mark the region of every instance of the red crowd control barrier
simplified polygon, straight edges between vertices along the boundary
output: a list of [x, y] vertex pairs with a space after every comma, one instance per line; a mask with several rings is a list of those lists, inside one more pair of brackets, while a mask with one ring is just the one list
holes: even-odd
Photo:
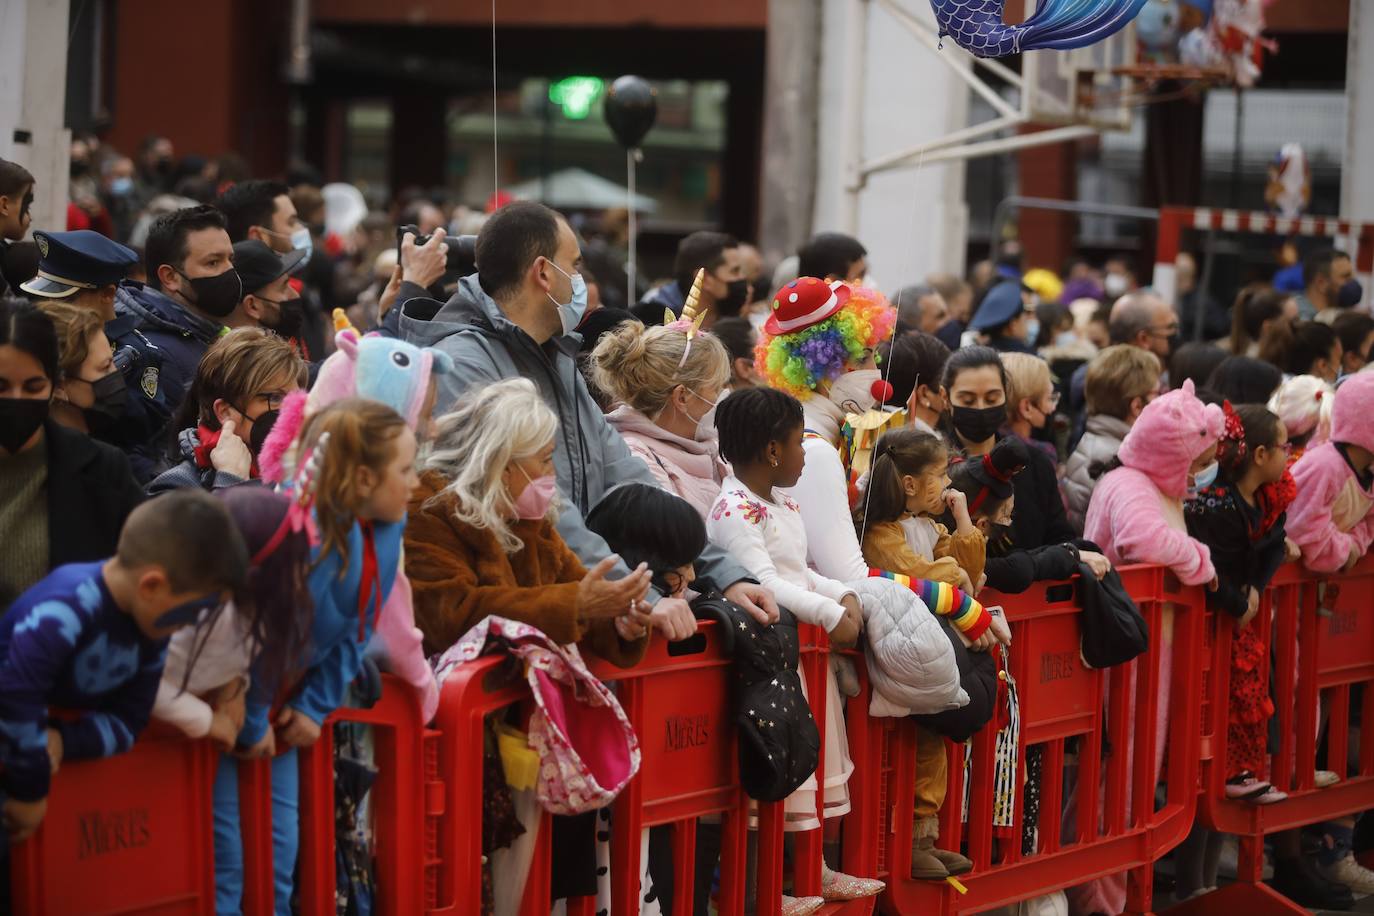
[[[879, 841], [879, 875], [889, 881], [882, 908], [891, 913], [955, 914], [1010, 904], [1106, 875], [1129, 871], [1127, 912], [1150, 912], [1153, 862], [1184, 839], [1192, 826], [1196, 803], [1198, 708], [1204, 611], [1202, 588], [1182, 586], [1160, 567], [1130, 567], [1119, 572], [1150, 626], [1150, 650], [1131, 663], [1108, 670], [1088, 670], [1081, 661], [1077, 582], [1037, 585], [1020, 596], [979, 595], [984, 605], [1002, 605], [1012, 626], [1011, 670], [1020, 698], [1020, 729], [1014, 813], [1009, 830], [993, 826], [996, 732], [988, 726], [972, 739], [968, 819], [961, 818], [964, 783], [963, 746], [949, 744], [950, 775], [948, 796], [941, 812], [940, 846], [957, 850], [964, 841], [975, 870], [959, 878], [966, 895], [945, 883], [910, 879], [915, 763], [914, 729], [909, 720], [870, 722], [868, 739], [855, 747], [856, 776], [879, 781], [875, 791], [882, 799], [883, 829], [857, 837], [857, 842]], [[1022, 849], [1027, 749], [1038, 746], [1042, 755], [1038, 849], [1026, 855]], [[1157, 744], [1155, 727], [1166, 657], [1172, 657], [1164, 804], [1156, 809], [1153, 761]], [[1065, 767], [1076, 758], [1076, 824], [1060, 830]], [[1136, 682], [1136, 708], [1129, 704], [1130, 681]]]
[[[1149, 622], [1151, 649], [1131, 664], [1104, 671], [1085, 669], [1079, 653], [1079, 582], [1041, 584], [1020, 596], [980, 596], [1005, 608], [1014, 634], [1010, 667], [1021, 699], [1013, 814], [1008, 827], [993, 827], [996, 733], [990, 727], [971, 740], [966, 778], [962, 746], [950, 745], [950, 792], [941, 813], [941, 847], [966, 849], [976, 868], [962, 879], [966, 895], [949, 885], [910, 879], [915, 745], [911, 721], [868, 718], [869, 685], [858, 654], [861, 694], [847, 702], [846, 729], [855, 769], [849, 784], [851, 811], [843, 820], [842, 870], [886, 879], [883, 912], [953, 915], [1020, 901], [1101, 876], [1128, 873], [1128, 913], [1149, 912], [1153, 863], [1184, 839], [1195, 820], [1244, 837], [1241, 883], [1199, 900], [1196, 911], [1291, 911], [1258, 883], [1261, 838], [1276, 831], [1374, 806], [1374, 703], [1362, 707], [1357, 765], [1342, 766], [1351, 748], [1351, 688], [1374, 682], [1374, 562], [1367, 558], [1351, 573], [1322, 580], [1286, 567], [1275, 580], [1258, 621], [1276, 648], [1275, 696], [1282, 739], [1270, 776], [1278, 786], [1295, 785], [1291, 801], [1259, 809], [1224, 799], [1230, 625], [1208, 628], [1202, 587], [1185, 587], [1155, 566], [1122, 569], [1123, 582]], [[799, 896], [820, 891], [823, 831], [795, 833], [784, 856], [782, 804], [752, 805], [739, 787], [731, 700], [735, 682], [718, 624], [706, 623], [694, 639], [671, 645], [655, 638], [643, 663], [626, 671], [595, 661], [594, 672], [612, 684], [641, 741], [642, 769], [614, 804], [611, 846], [612, 913], [638, 912], [642, 831], [663, 826], [671, 830], [674, 910], [691, 912], [697, 867], [718, 872], [717, 911], [728, 916], [746, 912], [746, 882], [753, 879], [759, 913], [776, 914], [782, 889]], [[54, 780], [47, 820], [35, 839], [12, 849], [14, 911], [26, 914], [213, 911], [212, 791], [216, 754], [206, 742], [192, 742], [154, 726], [126, 756], [65, 765]], [[444, 685], [438, 718], [427, 730], [408, 686], [386, 677], [383, 699], [371, 710], [344, 709], [332, 719], [374, 725], [377, 770], [372, 803], [379, 912], [461, 915], [480, 911], [484, 722], [492, 713], [527, 712], [528, 689], [515, 662], [493, 655], [456, 669]], [[328, 729], [318, 745], [301, 755], [299, 892], [302, 912], [322, 915], [334, 911], [334, 771]], [[241, 821], [246, 853], [244, 913], [269, 913], [272, 903], [270, 768], [263, 763], [241, 766]], [[826, 727], [824, 675], [832, 657], [823, 632], [802, 626], [802, 662], [818, 727]], [[542, 815], [521, 912], [549, 912], [550, 819]], [[1022, 852], [1027, 751], [1038, 747], [1041, 761], [1038, 847]], [[1156, 715], [1169, 696], [1163, 800], [1155, 798]], [[701, 824], [720, 823], [720, 860], [697, 862]], [[1326, 767], [1349, 775], [1339, 786], [1316, 791], [1311, 777], [1323, 748]], [[872, 912], [872, 899], [828, 906], [826, 914]], [[594, 899], [569, 900], [571, 914], [595, 914]], [[1060, 817], [1070, 799], [1077, 816]]]
[[[1227, 723], [1234, 622], [1221, 614], [1209, 626], [1210, 646], [1201, 754], [1200, 821], [1209, 828], [1241, 837], [1238, 882], [1177, 908], [1180, 913], [1246, 912], [1254, 915], [1307, 912], [1261, 883], [1265, 835], [1374, 808], [1374, 705], [1368, 688], [1374, 684], [1374, 558], [1365, 557], [1350, 573], [1316, 577], [1292, 563], [1282, 568], [1263, 597], [1259, 614], [1250, 626], [1259, 627], [1266, 646], [1273, 646], [1273, 670], [1263, 670], [1264, 682], [1274, 699], [1279, 743], [1265, 778], [1291, 797], [1274, 805], [1260, 806], [1226, 798], [1228, 739]], [[1364, 690], [1356, 755], [1351, 757], [1351, 688]], [[1326, 789], [1314, 788], [1314, 773], [1319, 767], [1337, 772], [1343, 781]]]
[[35, 838], [11, 848], [12, 912], [26, 916], [148, 912], [168, 914], [206, 914], [214, 912], [213, 847], [211, 824], [211, 798], [216, 754], [207, 742], [190, 740], [171, 729], [155, 725], [147, 730], [129, 753], [105, 760], [64, 762], [52, 780], [46, 816]]

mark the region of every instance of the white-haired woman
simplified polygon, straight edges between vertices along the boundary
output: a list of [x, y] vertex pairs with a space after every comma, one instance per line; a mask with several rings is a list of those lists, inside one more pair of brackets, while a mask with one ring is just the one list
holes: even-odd
[[723, 345], [708, 332], [695, 336], [690, 345], [682, 322], [648, 328], [636, 321], [628, 321], [602, 336], [591, 356], [596, 385], [613, 396], [619, 404], [606, 420], [620, 432], [631, 452], [641, 457], [661, 486], [690, 503], [704, 519], [719, 494], [720, 486], [728, 471], [717, 452], [714, 407], [730, 377], [730, 358]]
[[428, 655], [443, 652], [476, 623], [490, 614], [529, 623], [562, 644], [575, 643], [625, 668], [638, 662], [647, 647], [648, 605], [642, 601], [650, 584], [650, 573], [642, 566], [621, 580], [607, 580], [613, 556], [587, 571], [557, 533], [553, 457], [557, 420], [529, 380], [515, 379], [495, 383], [473, 393], [438, 421], [432, 452], [424, 462], [421, 484], [412, 497], [405, 536], [406, 572], [413, 589], [415, 616]]

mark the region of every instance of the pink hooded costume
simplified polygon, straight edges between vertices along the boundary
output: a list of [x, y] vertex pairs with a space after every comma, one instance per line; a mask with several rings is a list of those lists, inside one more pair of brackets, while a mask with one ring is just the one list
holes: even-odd
[[[1167, 567], [1187, 586], [1211, 582], [1215, 574], [1208, 547], [1188, 535], [1182, 509], [1191, 464], [1218, 440], [1225, 422], [1222, 409], [1214, 405], [1205, 405], [1195, 397], [1192, 380], [1186, 380], [1181, 388], [1167, 393], [1148, 404], [1123, 441], [1118, 453], [1122, 466], [1105, 475], [1094, 490], [1087, 511], [1084, 536], [1100, 545], [1114, 566], [1133, 564], [1159, 564]], [[1126, 874], [1120, 872], [1068, 890], [1071, 913], [1122, 913], [1126, 902]], [[1172, 613], [1167, 607], [1161, 621], [1160, 648], [1161, 653], [1160, 702], [1155, 734], [1154, 776], [1157, 783], [1165, 753], [1172, 670]], [[1128, 741], [1127, 759], [1134, 759], [1133, 730]], [[1130, 679], [1131, 706], [1134, 710], [1135, 679]]]
[[1297, 487], [1296, 497], [1289, 509], [1286, 524], [1287, 535], [1301, 548], [1304, 565], [1316, 572], [1335, 572], [1344, 566], [1352, 549], [1362, 556], [1374, 540], [1374, 489], [1364, 489], [1336, 443], [1352, 444], [1374, 452], [1374, 424], [1369, 424], [1369, 418], [1374, 415], [1374, 372], [1360, 372], [1344, 381], [1337, 390], [1332, 411], [1330, 441], [1309, 447], [1292, 467], [1292, 474]]

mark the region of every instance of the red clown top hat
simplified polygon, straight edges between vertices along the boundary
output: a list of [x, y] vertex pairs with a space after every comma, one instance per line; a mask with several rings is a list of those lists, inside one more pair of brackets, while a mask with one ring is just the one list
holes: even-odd
[[777, 291], [771, 306], [772, 312], [764, 326], [766, 332], [774, 337], [795, 332], [819, 323], [832, 316], [846, 305], [851, 295], [849, 287], [839, 280], [829, 283], [813, 277], [802, 277], [787, 284]]

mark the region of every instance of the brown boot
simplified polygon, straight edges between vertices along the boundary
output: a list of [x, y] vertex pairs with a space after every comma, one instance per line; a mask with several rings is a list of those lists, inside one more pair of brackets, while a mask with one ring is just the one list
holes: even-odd
[[913, 822], [913, 831], [911, 877], [917, 880], [927, 880], [942, 881], [949, 877], [951, 873], [938, 855], [934, 847], [934, 841], [939, 832], [938, 819], [930, 817], [922, 817]]
[[937, 850], [933, 846], [933, 839], [929, 837], [918, 837], [913, 840], [911, 863], [911, 877], [916, 880], [925, 880], [942, 881], [949, 877], [951, 873], [936, 854]]
[[973, 867], [972, 861], [958, 852], [934, 848], [931, 852], [946, 868], [949, 874], [956, 877], [972, 871]]

